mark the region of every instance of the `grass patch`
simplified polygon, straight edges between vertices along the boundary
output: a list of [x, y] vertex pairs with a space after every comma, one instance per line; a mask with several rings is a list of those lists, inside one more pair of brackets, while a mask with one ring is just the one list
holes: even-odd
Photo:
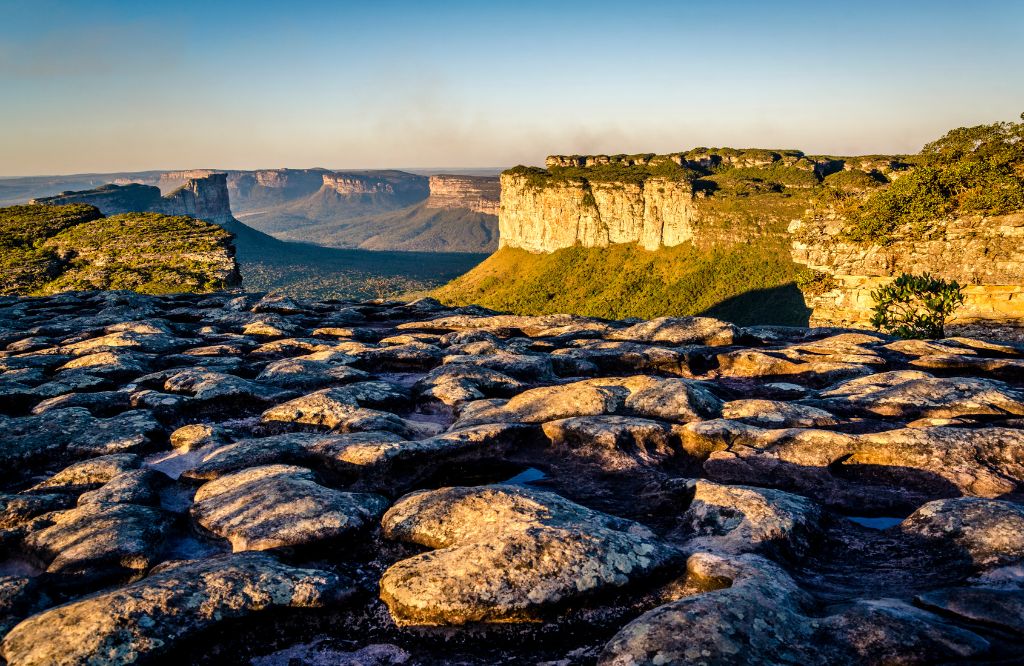
[[[571, 247], [547, 254], [533, 254], [517, 248], [503, 248], [465, 275], [434, 292], [435, 297], [450, 305], [477, 304], [499, 310], [523, 314], [572, 313], [614, 319], [707, 314], [742, 324], [764, 323], [806, 325], [808, 312], [795, 282], [800, 269], [778, 245], [751, 242], [702, 250], [688, 244], [651, 252], [632, 244], [618, 244], [603, 248]], [[597, 274], [607, 279], [594, 280]]]

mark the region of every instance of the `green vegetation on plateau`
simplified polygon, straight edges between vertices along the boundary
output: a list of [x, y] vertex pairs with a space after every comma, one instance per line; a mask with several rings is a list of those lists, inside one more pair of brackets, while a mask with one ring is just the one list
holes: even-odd
[[865, 198], [832, 192], [825, 193], [825, 205], [851, 221], [846, 234], [849, 239], [857, 242], [887, 244], [899, 228], [914, 225], [923, 231], [923, 225], [938, 219], [973, 214], [1002, 214], [1024, 209], [1024, 123], [1002, 122], [988, 125], [954, 129], [941, 138], [925, 146], [921, 153], [911, 159], [913, 169], [890, 184]]
[[446, 304], [460, 305], [477, 304], [499, 310], [524, 314], [573, 313], [608, 318], [676, 316], [704, 313], [742, 324], [764, 323], [806, 325], [808, 312], [795, 282], [801, 270], [774, 246], [745, 243], [700, 250], [689, 244], [649, 252], [633, 244], [618, 244], [603, 248], [571, 247], [547, 254], [533, 254], [517, 248], [502, 248], [469, 273], [433, 293]]
[[92, 206], [74, 204], [59, 206], [37, 205], [14, 206], [0, 209], [0, 294], [46, 294], [72, 290], [101, 289], [125, 289], [154, 294], [176, 292], [209, 292], [237, 283], [237, 270], [233, 258], [232, 235], [219, 226], [186, 217], [174, 217], [151, 213], [130, 213], [105, 218]]

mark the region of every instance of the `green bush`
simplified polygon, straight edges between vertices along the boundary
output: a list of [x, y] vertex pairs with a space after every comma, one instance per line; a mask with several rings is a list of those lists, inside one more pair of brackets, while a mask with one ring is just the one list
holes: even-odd
[[954, 129], [938, 140], [928, 144], [913, 160], [914, 168], [887, 187], [877, 191], [863, 201], [852, 213], [845, 237], [852, 241], [885, 245], [891, 243], [901, 228], [961, 214], [1003, 214], [1024, 208], [1024, 123], [996, 123], [991, 125]]
[[901, 338], [917, 338], [936, 339], [944, 337], [945, 320], [965, 301], [961, 286], [955, 281], [950, 282], [927, 274], [921, 275], [902, 274], [892, 283], [873, 291], [871, 295], [875, 303], [871, 323], [876, 330], [881, 330]]

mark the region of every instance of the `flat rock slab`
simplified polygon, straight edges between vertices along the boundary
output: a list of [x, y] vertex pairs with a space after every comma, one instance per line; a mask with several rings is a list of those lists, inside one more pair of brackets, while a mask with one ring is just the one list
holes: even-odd
[[201, 632], [233, 619], [246, 618], [272, 609], [321, 607], [345, 596], [350, 591], [336, 575], [323, 571], [285, 566], [263, 553], [246, 553], [180, 564], [153, 574], [135, 583], [45, 611], [20, 623], [0, 642], [0, 651], [11, 666], [106, 664], [129, 664], [158, 657]]
[[987, 640], [969, 631], [952, 626], [938, 616], [894, 600], [859, 601], [839, 614], [820, 617], [807, 614], [808, 599], [780, 566], [757, 556], [745, 555], [733, 558], [700, 553], [689, 558], [688, 572], [693, 582], [711, 589], [653, 609], [626, 625], [606, 646], [598, 662], [604, 666], [624, 666], [687, 663], [726, 664], [782, 664], [823, 666], [851, 663], [926, 663], [963, 661], [983, 653], [990, 647]]
[[153, 565], [159, 555], [159, 547], [170, 528], [172, 521], [171, 515], [158, 508], [128, 504], [85, 504], [75, 509], [52, 514], [52, 525], [31, 533], [25, 538], [24, 547], [46, 563], [49, 573], [88, 575], [129, 575], [143, 572]]
[[397, 624], [454, 625], [470, 622], [498, 622], [534, 619], [557, 606], [602, 591], [637, 583], [680, 559], [680, 552], [656, 539], [649, 530], [638, 524], [582, 507], [552, 493], [512, 486], [458, 487], [419, 492], [402, 498], [388, 511], [382, 522], [386, 537], [425, 545], [436, 550], [396, 563], [384, 573], [380, 583], [381, 595]]
[[724, 485], [698, 479], [694, 484], [694, 495], [690, 505], [680, 519], [677, 529], [689, 549], [706, 550], [724, 553], [767, 552], [798, 556], [807, 552], [816, 538], [821, 536], [825, 513], [821, 507], [807, 498], [777, 490], [742, 486]]
[[284, 464], [249, 468], [203, 485], [196, 493], [191, 513], [196, 522], [213, 533], [229, 540], [235, 552], [247, 550], [265, 550], [282, 547], [299, 546], [337, 539], [360, 530], [378, 519], [388, 506], [388, 501], [380, 495], [342, 492], [320, 485], [315, 474], [309, 469]]
[[844, 413], [857, 413], [910, 419], [927, 417], [990, 416], [1024, 415], [1024, 394], [999, 381], [975, 378], [938, 378], [914, 371], [901, 371], [873, 375], [852, 380], [821, 393], [823, 406]]
[[267, 423], [290, 424], [301, 426], [316, 426], [340, 432], [350, 432], [376, 430], [388, 431], [412, 440], [420, 436], [432, 434], [427, 426], [408, 421], [392, 413], [359, 407], [358, 396], [344, 387], [318, 391], [270, 408], [262, 414], [262, 421]]

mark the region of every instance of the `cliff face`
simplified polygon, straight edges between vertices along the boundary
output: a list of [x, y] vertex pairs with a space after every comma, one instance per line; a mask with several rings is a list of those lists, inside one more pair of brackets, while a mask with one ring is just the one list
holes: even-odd
[[794, 222], [789, 229], [793, 233], [792, 256], [795, 261], [828, 275], [827, 292], [805, 295], [812, 310], [811, 325], [864, 325], [869, 321], [873, 302], [870, 292], [889, 282], [902, 273], [927, 273], [958, 282], [965, 287], [965, 303], [952, 320], [959, 323], [994, 322], [1024, 326], [1024, 212], [1000, 216], [975, 216], [935, 222], [923, 232], [906, 230], [890, 244], [865, 246], [846, 241], [840, 236], [845, 222], [840, 219], [815, 219]]
[[153, 212], [168, 215], [184, 215], [211, 222], [222, 223], [232, 220], [227, 185], [227, 175], [223, 173], [214, 173], [206, 176], [187, 179], [182, 186], [165, 196], [161, 196], [159, 187], [141, 184], [107, 185], [91, 190], [65, 192], [55, 196], [36, 199], [31, 203], [54, 205], [60, 205], [77, 203], [95, 206], [105, 215], [135, 212]]
[[638, 243], [646, 249], [677, 245], [693, 238], [695, 214], [692, 185], [688, 182], [651, 177], [641, 184], [625, 182], [599, 182], [567, 181], [538, 187], [526, 176], [507, 173], [501, 175], [501, 203], [499, 217], [499, 242], [501, 247], [517, 247], [533, 252], [550, 252], [579, 244], [585, 247], [603, 247], [615, 243]]
[[484, 214], [498, 216], [500, 206], [500, 180], [496, 177], [483, 177], [452, 175], [434, 175], [429, 178], [429, 196], [425, 203], [426, 208], [443, 209], [465, 209]]

